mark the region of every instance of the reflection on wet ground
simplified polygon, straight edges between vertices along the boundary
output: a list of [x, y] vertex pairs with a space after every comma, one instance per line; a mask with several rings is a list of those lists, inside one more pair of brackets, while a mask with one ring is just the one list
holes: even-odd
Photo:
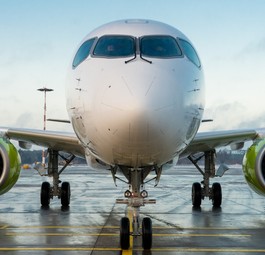
[[201, 209], [191, 207], [191, 186], [193, 182], [201, 181], [201, 178], [193, 168], [178, 166], [175, 170], [167, 172], [161, 177], [160, 185], [154, 188], [150, 182], [146, 187], [150, 197], [157, 199], [157, 205], [147, 205], [141, 209], [142, 215], [151, 217], [153, 222], [153, 247], [151, 251], [143, 251], [141, 247], [141, 238], [133, 238], [132, 247], [127, 251], [122, 251], [119, 246], [119, 222], [126, 210], [125, 205], [115, 204], [116, 198], [121, 198], [127, 186], [119, 182], [117, 189], [114, 185], [111, 174], [107, 172], [96, 172], [83, 167], [76, 167], [72, 166], [61, 177], [62, 181], [70, 181], [72, 194], [70, 207], [62, 208], [57, 198], [52, 201], [49, 208], [41, 208], [39, 201], [39, 195], [41, 182], [46, 180], [46, 177], [40, 177], [32, 170], [24, 170], [16, 186], [8, 193], [0, 197], [0, 254], [87, 254], [107, 254], [142, 254], [146, 255], [155, 254], [256, 254], [265, 253], [265, 222], [264, 211], [265, 199], [253, 193], [245, 183], [240, 167], [233, 169], [222, 178], [217, 178], [223, 189], [223, 203], [221, 208], [215, 210], [208, 200], [203, 201]]

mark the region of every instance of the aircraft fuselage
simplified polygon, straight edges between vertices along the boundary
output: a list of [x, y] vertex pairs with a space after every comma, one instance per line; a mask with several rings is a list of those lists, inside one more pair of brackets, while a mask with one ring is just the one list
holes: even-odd
[[136, 168], [153, 165], [160, 166], [177, 157], [187, 146], [197, 133], [201, 121], [204, 108], [204, 79], [202, 67], [189, 39], [178, 30], [165, 24], [153, 21], [137, 20], [123, 20], [105, 25], [93, 31], [84, 38], [71, 66], [69, 72], [67, 88], [67, 110], [75, 132], [88, 153], [109, 165], [122, 165]]

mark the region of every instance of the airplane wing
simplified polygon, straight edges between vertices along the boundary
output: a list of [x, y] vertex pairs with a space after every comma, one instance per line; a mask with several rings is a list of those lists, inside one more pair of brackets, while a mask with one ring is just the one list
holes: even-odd
[[[10, 128], [0, 128], [0, 137], [6, 136], [10, 139], [16, 140], [20, 142], [25, 142], [36, 145], [54, 149], [59, 151], [63, 151], [79, 156], [84, 157], [85, 153], [84, 149], [80, 142], [74, 133], [67, 132], [51, 131], [38, 130], [34, 129]], [[203, 132], [197, 134], [194, 139], [185, 150], [181, 155], [181, 157], [185, 157], [189, 155], [207, 151], [212, 150], [219, 147], [226, 146], [230, 145], [230, 146], [239, 144], [256, 139], [260, 136], [259, 130], [247, 129], [249, 130], [233, 130], [225, 131]]]
[[219, 147], [225, 146], [229, 146], [228, 145], [237, 147], [237, 144], [240, 148], [242, 146], [245, 141], [249, 141], [254, 140], [260, 136], [261, 135], [259, 131], [260, 130], [247, 129], [249, 130], [237, 130], [221, 131], [205, 132], [197, 133], [197, 134], [193, 140], [182, 154], [181, 157], [184, 157], [195, 153], [209, 151]]
[[85, 152], [81, 144], [75, 134], [68, 132], [48, 131], [32, 129], [12, 128], [0, 128], [0, 137], [5, 137], [22, 142], [28, 143], [53, 149], [55, 150], [67, 152], [75, 155], [85, 157]]

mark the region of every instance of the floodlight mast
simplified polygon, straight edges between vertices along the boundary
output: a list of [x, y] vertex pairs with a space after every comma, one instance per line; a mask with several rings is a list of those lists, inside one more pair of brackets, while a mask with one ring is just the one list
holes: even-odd
[[[47, 110], [46, 98], [46, 94], [47, 92], [51, 92], [55, 90], [48, 88], [45, 87], [37, 89], [38, 91], [43, 92], [44, 92], [44, 109], [43, 124], [43, 129], [45, 132], [46, 128], [46, 118], [47, 120], [46, 116]], [[45, 151], [43, 148], [42, 155], [42, 164], [45, 165]]]

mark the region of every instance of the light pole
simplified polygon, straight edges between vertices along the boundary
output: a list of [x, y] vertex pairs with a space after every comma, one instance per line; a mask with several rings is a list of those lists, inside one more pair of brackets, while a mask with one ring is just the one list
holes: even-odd
[[[53, 91], [53, 89], [49, 89], [49, 88], [44, 87], [42, 88], [36, 89], [39, 91], [44, 92], [44, 117], [43, 121], [44, 119], [44, 124], [43, 129], [45, 132], [46, 128], [46, 113], [47, 109], [46, 102], [46, 93], [49, 92]], [[45, 151], [43, 148], [42, 155], [42, 164], [45, 165]]]

